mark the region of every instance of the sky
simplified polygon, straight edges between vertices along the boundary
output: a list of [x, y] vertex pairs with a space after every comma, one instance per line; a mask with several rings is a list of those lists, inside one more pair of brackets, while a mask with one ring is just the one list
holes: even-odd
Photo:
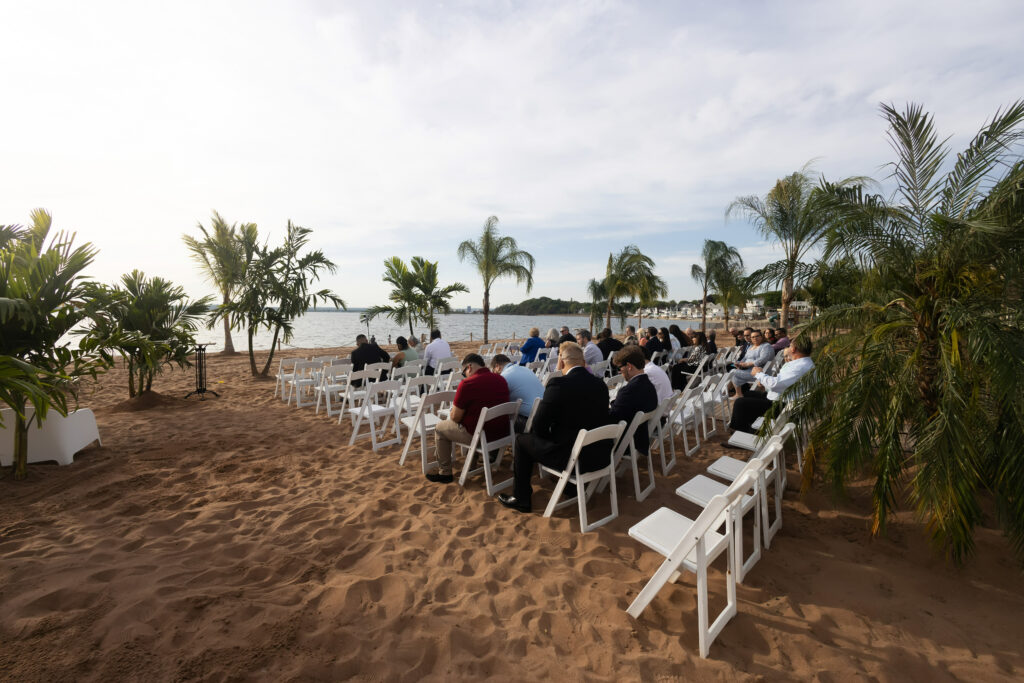
[[[1000, 108], [1024, 96], [1024, 2], [1008, 1], [854, 2], [334, 2], [328, 1], [4, 2], [0, 10], [0, 224], [25, 224], [36, 206], [52, 212], [55, 226], [100, 249], [89, 275], [106, 283], [135, 268], [179, 282], [193, 296], [213, 293], [181, 243], [217, 211], [230, 222], [255, 222], [271, 244], [282, 241], [287, 220], [313, 230], [311, 246], [322, 249], [339, 269], [321, 281], [354, 307], [385, 303], [389, 288], [381, 280], [385, 258], [421, 256], [438, 262], [442, 283], [464, 282], [471, 291], [453, 298], [456, 307], [481, 306], [482, 285], [473, 268], [455, 256], [459, 241], [477, 238], [488, 215], [536, 259], [532, 296], [585, 299], [587, 281], [601, 277], [609, 254], [633, 243], [653, 258], [673, 300], [700, 296], [689, 272], [707, 237], [736, 245], [750, 270], [775, 260], [779, 251], [742, 218], [724, 216], [729, 203], [741, 195], [764, 195], [778, 179], [813, 161], [813, 170], [831, 179], [867, 175], [884, 182], [891, 157], [878, 104], [922, 103], [956, 151]], [[525, 288], [510, 280], [492, 288], [492, 305], [527, 299]]]

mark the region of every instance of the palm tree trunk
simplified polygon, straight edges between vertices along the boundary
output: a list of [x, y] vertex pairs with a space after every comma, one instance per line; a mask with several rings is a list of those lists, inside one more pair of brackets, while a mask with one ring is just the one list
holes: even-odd
[[612, 308], [613, 308], [611, 296], [609, 298], [606, 310], [606, 327], [611, 328]]
[[489, 313], [490, 308], [489, 299], [489, 288], [485, 288], [483, 303], [484, 329], [483, 341], [484, 345], [488, 343], [488, 335]]
[[253, 348], [253, 342], [254, 330], [252, 326], [247, 327], [248, 341], [248, 350], [250, 363], [251, 375], [254, 377], [258, 375]]
[[25, 402], [22, 398], [20, 402], [20, 406], [16, 406], [14, 445], [13, 473], [14, 479], [19, 480], [26, 478], [27, 474], [27, 463], [28, 433], [29, 421], [23, 416], [25, 411]]
[[706, 335], [707, 331], [706, 327], [707, 309], [706, 311], [707, 303], [707, 291], [706, 287], [703, 291], [702, 306], [702, 314], [701, 331]]
[[273, 359], [281, 327], [278, 324], [275, 329], [269, 354], [260, 376], [265, 377], [267, 376]]
[[790, 304], [794, 296], [793, 289], [794, 284], [792, 275], [784, 278], [781, 296], [782, 304], [780, 318], [780, 326], [788, 330], [790, 326], [789, 317]]
[[408, 318], [409, 329], [409, 333], [410, 339], [414, 335], [412, 318], [410, 318], [412, 317]]
[[128, 367], [128, 379], [129, 397], [132, 398], [136, 396], [136, 390], [135, 386], [134, 363], [130, 359], [127, 363]]
[[[222, 353], [226, 355], [232, 355], [236, 353], [231, 335], [231, 328], [228, 317], [226, 314], [223, 320], [225, 341]], [[223, 302], [226, 305], [231, 302], [225, 294]]]
[[638, 316], [638, 332], [640, 331], [639, 330], [642, 326], [642, 308], [638, 308], [637, 314]]

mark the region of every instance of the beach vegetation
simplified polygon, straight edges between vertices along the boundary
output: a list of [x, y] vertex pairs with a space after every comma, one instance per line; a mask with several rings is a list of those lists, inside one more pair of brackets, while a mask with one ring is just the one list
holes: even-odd
[[549, 297], [538, 297], [527, 299], [518, 303], [503, 304], [491, 310], [495, 313], [505, 315], [577, 315], [584, 304], [573, 300], [554, 299]]
[[701, 288], [702, 292], [701, 302], [701, 331], [707, 333], [707, 305], [710, 301], [709, 294], [714, 288], [715, 279], [723, 279], [727, 277], [727, 273], [743, 266], [743, 262], [738, 250], [722, 241], [717, 240], [705, 239], [702, 249], [702, 264], [692, 264], [691, 269], [691, 276]]
[[468, 293], [468, 288], [465, 284], [458, 282], [443, 286], [439, 284], [438, 263], [415, 255], [411, 260], [411, 264], [420, 307], [421, 318], [431, 330], [436, 328], [435, 314], [451, 314], [451, 298], [457, 293]]
[[383, 281], [393, 287], [388, 297], [391, 304], [372, 306], [365, 311], [365, 317], [368, 322], [381, 315], [388, 317], [399, 325], [408, 324], [410, 337], [414, 335], [414, 324], [420, 320], [420, 313], [422, 306], [421, 298], [416, 285], [416, 275], [400, 257], [394, 256], [384, 261], [385, 270], [383, 276]]
[[[191, 256], [206, 277], [218, 290], [222, 299], [222, 306], [230, 303], [244, 279], [244, 274], [247, 264], [245, 242], [255, 242], [257, 227], [255, 223], [229, 224], [214, 210], [209, 231], [200, 222], [197, 226], [202, 236], [182, 235]], [[235, 350], [231, 334], [232, 328], [230, 316], [222, 316], [221, 320], [224, 328], [224, 354], [234, 354]]]
[[718, 303], [722, 305], [724, 314], [724, 329], [729, 330], [730, 312], [733, 307], [743, 307], [748, 299], [752, 296], [753, 287], [747, 275], [741, 259], [737, 258], [736, 262], [728, 262], [720, 268], [714, 270], [710, 284], [714, 295]]
[[[601, 283], [606, 297], [605, 308], [605, 327], [611, 327], [611, 319], [618, 303], [627, 300], [632, 304], [641, 299], [653, 303], [659, 297], [667, 295], [668, 290], [666, 282], [654, 273], [655, 262], [635, 245], [628, 245], [616, 254], [609, 254], [604, 277]], [[626, 315], [621, 315], [623, 322]]]
[[97, 252], [90, 243], [73, 246], [74, 234], [52, 231], [52, 217], [45, 210], [37, 209], [32, 212], [29, 226], [0, 226], [0, 398], [14, 413], [14, 444], [13, 477], [20, 480], [27, 476], [28, 441], [32, 422], [41, 425], [50, 409], [67, 416], [69, 400], [74, 397], [78, 380], [85, 376], [94, 376], [109, 365], [109, 357], [96, 350], [72, 347], [65, 336], [84, 319], [85, 270], [92, 262]]
[[90, 325], [82, 333], [80, 347], [121, 354], [126, 365], [128, 377], [128, 394], [130, 398], [151, 390], [154, 378], [168, 366], [189, 367], [189, 355], [194, 351], [195, 341], [194, 333], [205, 316], [213, 298], [190, 299], [183, 288], [160, 277], [148, 277], [138, 269], [122, 276], [120, 284], [110, 285], [87, 283], [85, 309]]
[[847, 482], [867, 471], [873, 475], [873, 533], [883, 533], [894, 509], [908, 502], [925, 523], [934, 544], [957, 562], [971, 555], [975, 529], [985, 518], [982, 496], [992, 495], [996, 514], [1018, 557], [1024, 560], [1024, 314], [1020, 303], [1024, 284], [1024, 168], [1019, 145], [1024, 138], [1024, 100], [997, 112], [959, 154], [951, 158], [947, 139], [938, 137], [932, 115], [912, 103], [900, 112], [890, 105], [881, 106], [895, 160], [889, 166], [894, 192], [889, 198], [842, 184], [821, 183], [818, 204], [834, 218], [824, 254], [842, 274], [852, 260], [863, 273], [855, 293], [823, 310], [799, 333], [817, 336], [816, 370], [798, 403], [801, 418], [813, 426], [804, 485], [819, 470], [841, 495]]
[[483, 311], [484, 321], [483, 342], [488, 343], [488, 327], [490, 311], [490, 291], [495, 281], [500, 278], [514, 278], [518, 284], [525, 284], [527, 294], [532, 290], [535, 259], [531, 254], [519, 248], [515, 239], [510, 236], [500, 235], [497, 228], [498, 220], [497, 216], [490, 216], [485, 222], [481, 235], [475, 240], [465, 240], [459, 244], [457, 251], [460, 261], [469, 261], [475, 266], [483, 282]]
[[[336, 265], [319, 250], [302, 251], [307, 247], [312, 230], [294, 224], [288, 220], [284, 242], [281, 246], [270, 248], [266, 242], [260, 244], [255, 231], [245, 233], [241, 243], [246, 264], [243, 277], [235, 297], [230, 303], [219, 306], [214, 313], [214, 321], [226, 316], [230, 317], [232, 325], [246, 329], [251, 374], [255, 376], [268, 376], [278, 343], [287, 343], [292, 339], [294, 321], [319, 303], [329, 304], [337, 308], [347, 309], [343, 300], [327, 288], [313, 289], [323, 273], [335, 273]], [[255, 335], [260, 328], [272, 331], [272, 342], [262, 371], [257, 368], [253, 343]]]

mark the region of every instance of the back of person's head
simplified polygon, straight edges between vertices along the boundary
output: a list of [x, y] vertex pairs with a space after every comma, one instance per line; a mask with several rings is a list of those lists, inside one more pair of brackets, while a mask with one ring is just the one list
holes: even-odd
[[703, 332], [698, 331], [694, 339], [694, 345], [703, 347], [707, 345], [708, 342], [707, 337]]
[[795, 352], [803, 356], [810, 356], [813, 349], [813, 345], [811, 340], [807, 334], [802, 334], [791, 341], [790, 348], [792, 352]]
[[492, 358], [491, 365], [491, 369], [499, 371], [511, 362], [511, 360], [507, 355], [503, 354], [497, 354]]
[[408, 343], [410, 347], [414, 347], [418, 344], [418, 340], [415, 336], [411, 336], [408, 340]]
[[636, 328], [631, 325], [627, 325], [625, 329], [625, 332], [626, 336], [635, 336], [636, 332]]
[[535, 327], [532, 327], [529, 331], [529, 336], [532, 337], [539, 337], [539, 332], [540, 334], [539, 328]]
[[367, 339], [366, 335], [362, 334], [358, 334], [355, 340], [357, 345], [361, 345], [362, 344], [367, 343]]
[[716, 338], [716, 331], [714, 330], [709, 330], [707, 335], [707, 339], [710, 341], [714, 341]]
[[653, 338], [657, 336], [658, 332], [657, 328], [653, 326], [649, 326], [647, 329], [647, 333], [649, 338]]
[[660, 336], [666, 341], [668, 341], [669, 335], [670, 333], [667, 327], [662, 327], [659, 331]]
[[779, 338], [785, 337], [787, 336], [787, 332], [785, 328], [780, 327], [776, 329], [776, 333]]
[[558, 330], [554, 328], [550, 328], [546, 335], [546, 339], [550, 341], [557, 341], [560, 336]]
[[577, 330], [576, 336], [583, 339], [584, 342], [588, 342], [592, 340], [591, 331], [582, 328]]
[[403, 350], [408, 348], [408, 342], [404, 336], [400, 336], [396, 338], [396, 345], [399, 350]]
[[646, 359], [642, 348], [637, 345], [627, 345], [613, 354], [613, 363], [616, 367], [620, 367], [628, 363], [637, 369], [642, 370], [646, 364]]
[[609, 339], [613, 337], [613, 333], [611, 329], [606, 327], [602, 329], [599, 336], [603, 339]]
[[560, 362], [564, 362], [567, 366], [572, 367], [584, 365], [584, 356], [582, 348], [575, 342], [565, 341], [559, 347], [558, 358]]
[[743, 330], [745, 336], [749, 333], [755, 332], [753, 331], [755, 330], [751, 327], [745, 327]]
[[468, 365], [475, 365], [481, 367], [486, 367], [483, 358], [479, 354], [475, 353], [469, 353], [462, 359], [461, 367], [464, 368]]
[[650, 345], [640, 347], [645, 358], [645, 361], [649, 361], [653, 356], [653, 351], [650, 347]]
[[431, 332], [430, 336], [431, 340], [435, 340], [436, 339], [441, 338], [441, 331], [438, 329], [433, 329]]

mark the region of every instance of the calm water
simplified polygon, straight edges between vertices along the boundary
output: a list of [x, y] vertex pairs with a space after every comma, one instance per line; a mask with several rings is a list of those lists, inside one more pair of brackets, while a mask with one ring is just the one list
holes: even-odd
[[[354, 345], [355, 335], [367, 332], [367, 326], [359, 322], [360, 312], [311, 312], [294, 322], [294, 337], [282, 348], [321, 348]], [[542, 316], [490, 315], [488, 338], [493, 339], [524, 338], [532, 326], [540, 327], [542, 337], [549, 328], [567, 325], [572, 329], [588, 326], [589, 320], [587, 316]], [[454, 314], [438, 317], [443, 337], [451, 341], [483, 340], [483, 314]], [[384, 318], [379, 318], [370, 323], [369, 334], [376, 336], [378, 342], [384, 344], [400, 335], [408, 337], [408, 326], [399, 326]], [[197, 341], [212, 344], [211, 351], [218, 351], [223, 345], [222, 327], [213, 330], [201, 329], [197, 335]], [[260, 332], [253, 343], [256, 349], [269, 349], [272, 335], [268, 332]], [[245, 331], [235, 331], [232, 335], [236, 349], [243, 352], [246, 347]], [[623, 330], [617, 319], [613, 319], [613, 331], [617, 334]], [[414, 327], [417, 334], [430, 332], [424, 326]], [[627, 318], [627, 324], [637, 325], [637, 318]], [[656, 326], [667, 325], [667, 321], [652, 321]]]

